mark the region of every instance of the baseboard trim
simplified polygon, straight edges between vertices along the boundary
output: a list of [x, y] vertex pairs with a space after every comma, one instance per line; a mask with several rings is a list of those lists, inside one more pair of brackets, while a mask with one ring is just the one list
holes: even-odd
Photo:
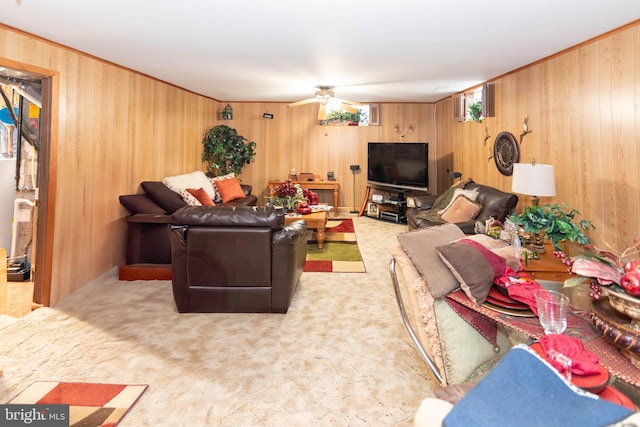
[[172, 280], [171, 264], [131, 264], [129, 265], [124, 265], [119, 267], [119, 280], [127, 281], [142, 280]]

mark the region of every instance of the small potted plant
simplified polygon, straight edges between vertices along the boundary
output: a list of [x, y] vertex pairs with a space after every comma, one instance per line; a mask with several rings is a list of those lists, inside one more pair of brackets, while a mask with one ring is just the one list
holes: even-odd
[[351, 118], [351, 114], [344, 110], [340, 109], [330, 111], [326, 118], [331, 124], [338, 125], [347, 124]]
[[561, 251], [560, 242], [567, 241], [575, 242], [581, 245], [585, 245], [589, 243], [589, 239], [584, 232], [595, 228], [590, 220], [582, 219], [576, 222], [577, 217], [581, 216], [580, 212], [572, 208], [567, 203], [560, 204], [548, 204], [543, 207], [535, 205], [527, 207], [522, 214], [513, 213], [509, 219], [516, 224], [521, 225], [525, 232], [533, 236], [546, 237], [551, 240], [556, 251]]
[[248, 140], [244, 137], [238, 134], [236, 130], [225, 125], [218, 125], [206, 131], [203, 137], [203, 146], [202, 161], [207, 163], [208, 168], [217, 175], [225, 175], [232, 172], [239, 175], [243, 166], [254, 161], [256, 143]]
[[469, 105], [467, 109], [471, 120], [481, 123], [482, 121], [482, 101], [481, 99]]
[[351, 126], [357, 126], [361, 123], [364, 123], [367, 119], [367, 114], [363, 111], [359, 109], [357, 109], [354, 113], [350, 113], [349, 124]]

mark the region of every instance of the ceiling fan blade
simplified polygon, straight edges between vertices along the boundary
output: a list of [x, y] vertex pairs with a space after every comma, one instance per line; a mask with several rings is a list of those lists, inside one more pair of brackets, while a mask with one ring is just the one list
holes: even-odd
[[318, 102], [318, 99], [314, 97], [312, 98], [310, 98], [295, 102], [291, 103], [286, 106], [291, 107], [296, 107], [301, 105], [310, 104], [308, 103]]
[[321, 103], [319, 108], [318, 119], [319, 120], [326, 120], [327, 114], [327, 104], [325, 103]]
[[340, 108], [350, 113], [355, 113], [358, 109], [349, 104], [341, 103], [340, 106]]
[[343, 104], [353, 105], [360, 106], [363, 104], [359, 102], [346, 100], [333, 97], [334, 100]]

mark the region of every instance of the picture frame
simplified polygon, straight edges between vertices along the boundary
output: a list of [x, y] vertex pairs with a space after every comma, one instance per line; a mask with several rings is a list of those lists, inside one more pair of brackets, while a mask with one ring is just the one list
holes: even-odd
[[378, 203], [368, 202], [367, 207], [367, 216], [377, 218], [379, 217], [379, 214]]

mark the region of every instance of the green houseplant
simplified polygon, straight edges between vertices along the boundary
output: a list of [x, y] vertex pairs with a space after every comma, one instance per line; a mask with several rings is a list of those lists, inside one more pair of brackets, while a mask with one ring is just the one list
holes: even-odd
[[467, 109], [471, 120], [481, 123], [482, 121], [482, 101], [481, 99], [469, 105]]
[[337, 109], [339, 110], [333, 110], [328, 113], [326, 117], [327, 120], [335, 123], [336, 122], [342, 122], [340, 123], [348, 122], [351, 118], [351, 113], [341, 109]]
[[349, 123], [355, 125], [359, 124], [367, 119], [367, 114], [364, 112], [358, 109], [355, 112], [351, 113], [343, 109], [339, 109], [330, 111], [326, 118], [326, 120], [345, 124]]
[[225, 175], [232, 172], [239, 175], [243, 166], [254, 161], [256, 143], [248, 140], [244, 137], [238, 134], [236, 130], [225, 125], [218, 125], [206, 131], [203, 137], [203, 144], [202, 161], [207, 163], [209, 169], [219, 175]]
[[595, 229], [591, 221], [583, 219], [577, 221], [577, 217], [581, 217], [580, 212], [572, 208], [567, 203], [549, 205], [542, 206], [530, 206], [526, 208], [522, 214], [513, 213], [509, 219], [516, 224], [520, 225], [524, 228], [524, 232], [540, 236], [544, 233], [552, 242], [555, 250], [561, 251], [560, 242], [567, 241], [575, 242], [581, 245], [585, 245], [589, 243], [589, 239], [584, 233], [590, 229]]

